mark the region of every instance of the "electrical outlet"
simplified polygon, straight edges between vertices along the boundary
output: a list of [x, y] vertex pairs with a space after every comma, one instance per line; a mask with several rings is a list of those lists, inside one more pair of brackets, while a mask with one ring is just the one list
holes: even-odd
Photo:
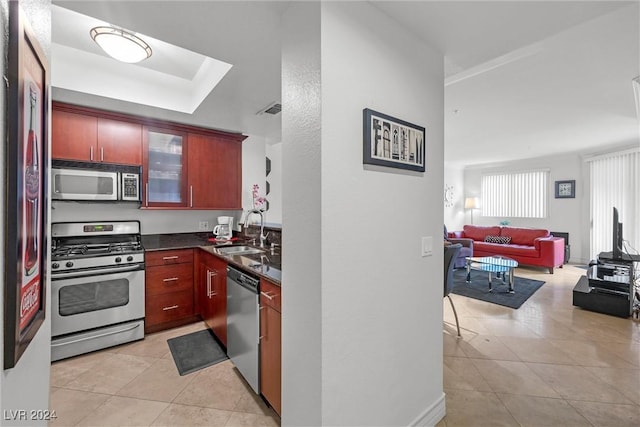
[[422, 257], [431, 256], [433, 253], [433, 238], [430, 236], [426, 237], [422, 237], [421, 254]]
[[200, 221], [199, 224], [199, 230], [202, 231], [208, 231], [210, 230], [209, 223], [208, 221]]

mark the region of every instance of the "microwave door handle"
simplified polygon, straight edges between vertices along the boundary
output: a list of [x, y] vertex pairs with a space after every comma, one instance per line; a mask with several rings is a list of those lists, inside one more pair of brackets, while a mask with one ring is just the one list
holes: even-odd
[[122, 200], [122, 175], [119, 171], [116, 174], [116, 181], [115, 185], [116, 191], [116, 200]]

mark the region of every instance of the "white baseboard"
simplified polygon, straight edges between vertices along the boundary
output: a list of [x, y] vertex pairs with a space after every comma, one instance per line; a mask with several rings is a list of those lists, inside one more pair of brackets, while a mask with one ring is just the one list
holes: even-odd
[[433, 403], [427, 408], [413, 421], [408, 425], [413, 426], [434, 426], [443, 419], [446, 414], [445, 398], [445, 394], [443, 392], [439, 399]]

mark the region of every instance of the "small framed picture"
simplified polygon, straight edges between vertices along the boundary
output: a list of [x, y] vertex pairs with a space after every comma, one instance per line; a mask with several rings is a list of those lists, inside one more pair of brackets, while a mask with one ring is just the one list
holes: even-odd
[[363, 163], [409, 170], [421, 172], [425, 172], [426, 149], [425, 128], [366, 108], [363, 111]]
[[555, 181], [555, 198], [575, 198], [575, 180], [564, 180], [562, 181]]

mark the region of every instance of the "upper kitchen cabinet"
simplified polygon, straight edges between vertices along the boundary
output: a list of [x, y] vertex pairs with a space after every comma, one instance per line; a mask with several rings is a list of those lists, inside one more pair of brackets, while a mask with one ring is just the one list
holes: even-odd
[[56, 109], [54, 104], [52, 111], [52, 158], [73, 160], [92, 161], [97, 152], [97, 117], [63, 111]]
[[241, 134], [227, 132], [107, 111], [57, 102], [52, 102], [52, 158], [58, 159], [138, 165], [142, 165], [143, 197], [141, 208], [158, 209], [196, 209], [229, 210], [241, 209], [242, 142], [246, 137]]
[[143, 181], [145, 185], [143, 207], [186, 208], [191, 205], [191, 198], [187, 191], [187, 134], [176, 130], [151, 127], [145, 127], [143, 131]]
[[139, 124], [124, 122], [102, 118], [98, 118], [98, 133], [97, 137], [99, 156], [100, 161], [112, 163], [117, 163], [138, 165], [142, 165], [142, 126]]
[[105, 116], [113, 116], [114, 114], [86, 108], [59, 103], [53, 103], [52, 114], [52, 158], [59, 159], [138, 165], [142, 165], [142, 128], [140, 124]]
[[188, 138], [189, 143], [188, 156], [188, 178], [190, 198], [190, 206], [194, 209], [242, 209], [241, 195], [242, 175], [242, 152], [241, 139], [228, 138], [220, 136], [189, 133]]

